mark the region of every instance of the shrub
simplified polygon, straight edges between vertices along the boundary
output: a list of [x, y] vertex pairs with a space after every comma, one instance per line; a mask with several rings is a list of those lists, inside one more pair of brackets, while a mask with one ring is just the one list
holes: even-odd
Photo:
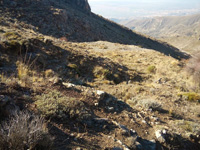
[[86, 107], [83, 102], [74, 98], [70, 98], [65, 96], [58, 91], [56, 90], [54, 90], [45, 94], [39, 95], [35, 97], [36, 101], [35, 103], [37, 106], [38, 111], [45, 117], [52, 119], [59, 119], [64, 120], [69, 118], [70, 119], [76, 119], [81, 121], [82, 120], [91, 116], [91, 114], [89, 110]]
[[152, 65], [150, 65], [149, 67], [148, 65], [147, 71], [150, 73], [155, 73], [156, 71], [156, 67]]
[[11, 150], [9, 149], [16, 150], [20, 150], [29, 149], [31, 150], [36, 149], [34, 150], [41, 149], [51, 149], [51, 146], [52, 140], [45, 125], [44, 121], [41, 117], [31, 114], [27, 112], [18, 112], [20, 113], [15, 113], [15, 114], [8, 122], [4, 122], [1, 124], [0, 135], [0, 149], [3, 150]]
[[162, 109], [162, 105], [155, 100], [151, 99], [144, 99], [140, 100], [136, 103], [139, 103], [136, 105], [139, 105], [147, 109], [152, 109], [154, 111], [158, 111]]

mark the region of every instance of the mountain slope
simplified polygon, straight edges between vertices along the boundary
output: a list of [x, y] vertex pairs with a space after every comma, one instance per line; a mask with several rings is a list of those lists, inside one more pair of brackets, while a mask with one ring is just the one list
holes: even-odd
[[157, 17], [146, 19], [134, 20], [130, 21], [127, 23], [125, 23], [125, 27], [126, 26], [135, 30], [135, 31], [139, 31], [143, 33], [168, 42], [173, 45], [181, 49], [183, 49], [187, 51], [197, 51], [200, 47], [200, 25], [199, 27], [200, 21], [200, 14], [194, 14], [196, 15], [185, 16], [181, 16]]
[[125, 24], [126, 26], [131, 28], [137, 31], [142, 31], [142, 32], [152, 36], [155, 37], [162, 37], [162, 36], [166, 37], [171, 36], [183, 36], [196, 37], [200, 37], [200, 25], [199, 27], [200, 21], [200, 14], [195, 14], [197, 15], [185, 16], [177, 16], [157, 17], [144, 19], [132, 20]]
[[[61, 0], [57, 1], [53, 0], [41, 0], [37, 1], [33, 0], [26, 1], [26, 4], [24, 1], [20, 0], [14, 2], [9, 0], [7, 0], [3, 3], [0, 14], [2, 16], [1, 23], [3, 25], [11, 24], [19, 28], [23, 27], [28, 28], [41, 33], [45, 35], [49, 35], [58, 38], [65, 38], [65, 40], [70, 41], [86, 42], [87, 41], [99, 41], [97, 40], [126, 44], [131, 44], [140, 46], [162, 52], [167, 55], [169, 55], [178, 59], [183, 58], [189, 58], [189, 55], [185, 54], [181, 52], [177, 49], [165, 43], [159, 42], [155, 40], [145, 36], [137, 34], [126, 28], [124, 28], [114, 23], [96, 15], [91, 13], [87, 3], [82, 3], [86, 6], [78, 5], [80, 3], [72, 3], [68, 0]], [[74, 8], [78, 7], [78, 9]], [[87, 8], [89, 9], [82, 9]]]
[[[64, 0], [60, 1], [52, 0], [17, 0], [13, 1], [1, 0], [0, 13], [5, 17], [0, 17], [0, 136], [0, 150], [20, 150], [24, 149], [61, 150], [117, 150], [174, 150], [200, 150], [200, 90], [196, 80], [193, 80], [192, 76], [185, 71], [187, 60], [179, 58], [178, 54], [186, 56], [179, 51], [168, 45], [132, 32], [95, 15], [91, 13], [85, 0]], [[130, 45], [103, 41], [93, 42], [73, 42], [77, 41], [89, 41], [98, 36], [100, 29], [77, 32], [71, 35], [65, 35], [55, 27], [60, 23], [62, 32], [76, 28], [82, 29], [83, 24], [77, 24], [89, 20], [89, 24], [99, 27], [106, 31], [100, 39], [108, 38], [112, 41], [131, 42], [126, 36], [117, 39], [119, 32], [111, 34], [109, 30], [101, 26], [101, 22], [108, 24], [112, 31], [119, 31], [128, 36], [133, 36], [134, 41]], [[62, 23], [67, 17], [59, 14], [63, 11], [67, 13], [71, 21]], [[43, 24], [37, 25], [38, 20], [43, 18]], [[172, 53], [175, 58], [161, 53]], [[194, 66], [198, 76], [198, 67]], [[16, 14], [21, 15], [18, 19], [16, 19]], [[57, 5], [65, 9], [57, 9]], [[69, 13], [75, 12], [77, 16]], [[37, 12], [34, 10], [42, 10]]]

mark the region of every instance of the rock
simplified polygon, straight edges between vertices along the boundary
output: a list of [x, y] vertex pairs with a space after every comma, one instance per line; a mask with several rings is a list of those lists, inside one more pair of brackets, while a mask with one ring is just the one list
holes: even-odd
[[155, 133], [157, 140], [161, 143], [165, 143], [166, 139], [165, 141], [165, 136], [167, 133], [167, 131], [165, 130], [157, 130]]
[[106, 92], [98, 90], [96, 92], [97, 98], [98, 96], [99, 101], [103, 100], [106, 94]]
[[113, 112], [114, 111], [114, 107], [107, 107], [108, 112]]
[[54, 84], [57, 84], [62, 83], [62, 79], [57, 77], [52, 77], [54, 78], [51, 78], [48, 80]]
[[72, 88], [76, 86], [75, 84], [62, 82], [62, 84], [68, 88]]
[[123, 150], [131, 150], [125, 145], [123, 144], [125, 143], [121, 143], [123, 142], [119, 140], [115, 141], [123, 147]]
[[137, 142], [135, 144], [136, 149], [139, 150], [143, 150], [143, 145], [142, 147], [141, 143]]
[[146, 124], [148, 123], [144, 120], [142, 120], [142, 123]]
[[69, 2], [75, 6], [79, 6], [77, 7], [79, 8], [86, 11], [90, 12], [91, 10], [90, 6], [89, 5], [88, 0], [68, 0]]
[[45, 38], [44, 41], [45, 44], [50, 45], [52, 44], [52, 40], [48, 39]]

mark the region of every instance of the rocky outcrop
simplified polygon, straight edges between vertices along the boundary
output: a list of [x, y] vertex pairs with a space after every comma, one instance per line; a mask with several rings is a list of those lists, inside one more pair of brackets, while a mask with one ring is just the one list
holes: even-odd
[[91, 9], [90, 6], [88, 2], [88, 0], [68, 0], [69, 2], [75, 6], [77, 6], [82, 9], [86, 11], [89, 11], [90, 13]]
[[[90, 12], [91, 10], [90, 6], [88, 2], [88, 0], [59, 0], [56, 2], [61, 3], [66, 2], [72, 5], [77, 8]], [[25, 4], [29, 4], [37, 2], [35, 0], [13, 0], [15, 1], [11, 0], [0, 0], [0, 4], [2, 5], [6, 5], [4, 4], [11, 6], [9, 7], [14, 7], [21, 6], [22, 1]], [[38, 2], [40, 1], [40, 2], [48, 4], [51, 3], [51, 4], [55, 4], [55, 1], [54, 0], [39, 0]]]

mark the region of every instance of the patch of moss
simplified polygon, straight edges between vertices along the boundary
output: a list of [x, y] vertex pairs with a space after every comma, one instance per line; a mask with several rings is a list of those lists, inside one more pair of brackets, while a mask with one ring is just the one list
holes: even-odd
[[185, 97], [183, 98], [189, 101], [199, 101], [200, 99], [200, 95], [198, 93], [192, 92], [189, 92], [185, 93], [179, 93], [178, 96]]
[[155, 73], [156, 71], [156, 66], [152, 65], [150, 65], [149, 67], [148, 65], [147, 71], [150, 73]]
[[18, 33], [14, 32], [7, 32], [3, 34], [5, 35], [4, 36], [9, 40], [15, 40], [19, 38], [20, 36]]

